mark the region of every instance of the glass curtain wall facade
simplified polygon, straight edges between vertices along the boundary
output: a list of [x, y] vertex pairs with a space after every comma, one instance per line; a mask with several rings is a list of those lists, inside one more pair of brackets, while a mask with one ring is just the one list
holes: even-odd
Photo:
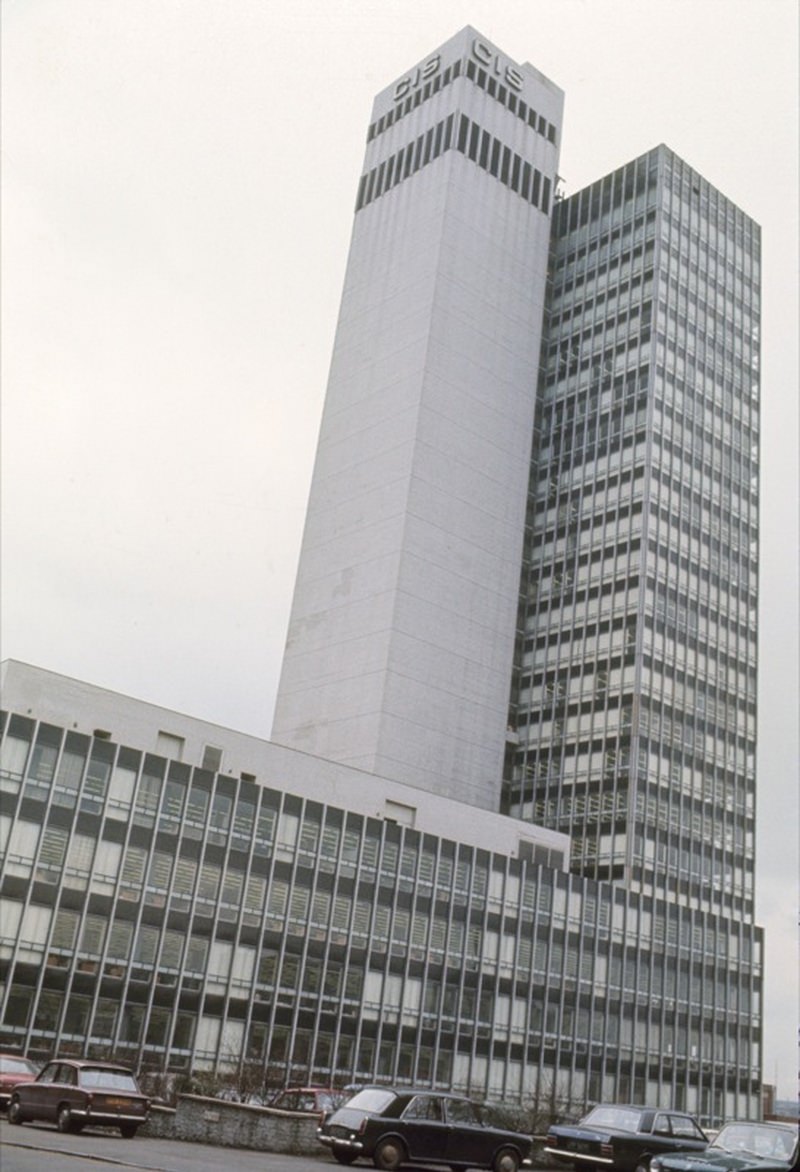
[[0, 1045], [44, 1058], [55, 1052], [114, 1056], [146, 1071], [180, 1074], [205, 1070], [247, 1080], [249, 1087], [299, 1082], [399, 1081], [462, 1089], [481, 1097], [575, 1114], [597, 1099], [646, 1100], [696, 1111], [708, 1122], [757, 1110], [758, 1056], [752, 1025], [760, 1006], [760, 935], [750, 924], [695, 912], [567, 872], [560, 850], [536, 846], [513, 857], [243, 779], [203, 769], [17, 713], [3, 716], [0, 915]]
[[[753, 926], [757, 627], [757, 561], [760, 236], [758, 226], [665, 147], [659, 147], [559, 204], [555, 214], [547, 324], [540, 385], [510, 721], [520, 740], [508, 753], [503, 807], [508, 813], [570, 834], [573, 870], [688, 909], [698, 940], [732, 922]], [[713, 1002], [696, 1002], [688, 1020], [693, 1053], [739, 1046], [760, 1050], [757, 1005], [743, 1013], [722, 969]]]

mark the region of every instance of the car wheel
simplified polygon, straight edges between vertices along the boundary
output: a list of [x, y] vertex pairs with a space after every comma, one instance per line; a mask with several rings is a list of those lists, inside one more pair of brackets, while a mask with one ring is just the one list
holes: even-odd
[[58, 1108], [57, 1119], [57, 1128], [60, 1133], [68, 1133], [73, 1131], [73, 1123], [71, 1111], [69, 1105], [63, 1104]]
[[122, 1137], [126, 1139], [131, 1139], [136, 1135], [138, 1128], [138, 1124], [126, 1123], [124, 1124], [120, 1124], [120, 1132]]
[[357, 1159], [357, 1153], [354, 1153], [342, 1151], [334, 1151], [333, 1154], [336, 1161], [343, 1165], [350, 1165]]
[[374, 1166], [384, 1172], [392, 1172], [400, 1167], [406, 1158], [405, 1148], [400, 1140], [393, 1138], [389, 1138], [380, 1142], [374, 1150], [373, 1159]]
[[492, 1166], [493, 1172], [519, 1172], [520, 1166], [520, 1159], [518, 1154], [514, 1149], [506, 1148], [499, 1151], [494, 1158]]
[[649, 1160], [642, 1160], [637, 1163], [636, 1167], [635, 1172], [649, 1172]]
[[11, 1124], [17, 1125], [22, 1124], [23, 1120], [19, 1099], [15, 1098], [10, 1101], [7, 1114], [8, 1122]]

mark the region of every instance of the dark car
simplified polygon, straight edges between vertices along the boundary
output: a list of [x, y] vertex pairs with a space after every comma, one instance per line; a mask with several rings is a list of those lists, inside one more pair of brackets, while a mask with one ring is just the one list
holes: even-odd
[[336, 1111], [317, 1129], [318, 1140], [329, 1148], [338, 1163], [350, 1165], [360, 1158], [371, 1159], [377, 1169], [394, 1170], [407, 1163], [443, 1164], [452, 1169], [480, 1168], [500, 1172], [516, 1172], [523, 1167], [531, 1167], [532, 1137], [492, 1126], [485, 1119], [479, 1106], [467, 1099], [450, 1094], [422, 1090], [369, 1087], [362, 1090]]
[[57, 1058], [47, 1064], [33, 1082], [17, 1084], [13, 1089], [8, 1109], [8, 1121], [13, 1124], [34, 1121], [53, 1122], [61, 1132], [82, 1131], [85, 1126], [117, 1126], [124, 1138], [132, 1138], [140, 1125], [146, 1121], [150, 1102], [140, 1091], [133, 1073], [126, 1067], [111, 1063]]
[[267, 1105], [271, 1108], [295, 1113], [312, 1114], [317, 1114], [324, 1118], [341, 1105], [347, 1096], [343, 1092], [327, 1087], [313, 1086], [311, 1087], [290, 1087], [278, 1093]]
[[18, 1083], [33, 1081], [36, 1077], [40, 1068], [22, 1055], [16, 1054], [0, 1053], [0, 1107], [6, 1108], [10, 1099], [11, 1089]]
[[798, 1172], [799, 1160], [798, 1125], [793, 1123], [736, 1121], [725, 1125], [703, 1153], [688, 1155], [675, 1154], [655, 1157], [651, 1162], [651, 1172]]
[[632, 1106], [598, 1105], [576, 1125], [550, 1126], [544, 1151], [558, 1161], [570, 1164], [577, 1168], [612, 1168], [620, 1172], [646, 1172], [654, 1155], [671, 1152], [699, 1152], [707, 1147], [709, 1140], [693, 1117], [685, 1113]]

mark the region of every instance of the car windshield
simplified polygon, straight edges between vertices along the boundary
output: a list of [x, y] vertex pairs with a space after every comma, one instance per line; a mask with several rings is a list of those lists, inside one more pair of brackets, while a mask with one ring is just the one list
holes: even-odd
[[640, 1131], [641, 1112], [632, 1108], [602, 1106], [594, 1108], [582, 1121], [580, 1125], [588, 1127], [608, 1128], [633, 1133]]
[[709, 1147], [729, 1152], [755, 1156], [764, 1159], [785, 1161], [790, 1164], [794, 1161], [798, 1140], [796, 1131], [792, 1128], [773, 1125], [752, 1123], [732, 1123], [722, 1128]]
[[7, 1074], [30, 1074], [34, 1073], [35, 1069], [28, 1059], [4, 1056], [0, 1058], [0, 1073]]
[[108, 1070], [100, 1068], [85, 1068], [80, 1071], [79, 1077], [81, 1086], [87, 1088], [130, 1092], [136, 1094], [140, 1093], [132, 1075], [124, 1071]]
[[375, 1088], [368, 1088], [357, 1093], [345, 1104], [349, 1108], [353, 1108], [378, 1114], [382, 1113], [395, 1097], [393, 1092]]

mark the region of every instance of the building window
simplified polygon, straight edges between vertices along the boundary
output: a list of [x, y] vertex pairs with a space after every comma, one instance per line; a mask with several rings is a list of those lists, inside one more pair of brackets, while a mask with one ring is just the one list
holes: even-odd
[[212, 745], [205, 745], [202, 758], [201, 769], [216, 773], [221, 770], [222, 765], [223, 749]]
[[135, 963], [151, 966], [155, 963], [159, 940], [159, 931], [155, 928], [141, 925], [137, 935], [133, 958]]
[[63, 995], [60, 993], [44, 991], [40, 995], [34, 1022], [34, 1031], [38, 1032], [55, 1033], [63, 1003]]
[[218, 792], [214, 794], [212, 806], [210, 822], [210, 826], [219, 831], [227, 831], [230, 826], [233, 804], [232, 798], [226, 794]]
[[129, 846], [126, 852], [122, 870], [121, 882], [123, 886], [135, 889], [136, 892], [140, 891], [143, 884], [147, 859], [147, 851], [142, 847]]
[[20, 820], [13, 825], [9, 837], [6, 862], [7, 874], [23, 877], [29, 876], [32, 869], [32, 861], [35, 857], [40, 835], [40, 826], [28, 821]]
[[171, 1013], [168, 1009], [152, 1008], [150, 1014], [145, 1041], [145, 1045], [163, 1049], [168, 1042], [171, 1025]]
[[108, 923], [104, 917], [93, 915], [87, 915], [81, 937], [80, 948], [81, 952], [93, 954], [99, 956], [102, 952]]
[[67, 831], [51, 827], [47, 827], [43, 833], [36, 874], [36, 878], [41, 881], [51, 883], [57, 882], [60, 876], [66, 852], [68, 836]]
[[[19, 931], [20, 952], [19, 959], [41, 963], [41, 954], [45, 947], [53, 913], [51, 909], [37, 905], [32, 905], [27, 908], [22, 916]], [[4, 931], [10, 932], [15, 918], [19, 924], [18, 916], [6, 914], [13, 908], [15, 912], [21, 905], [3, 900], [3, 921]], [[71, 940], [65, 947], [71, 947]], [[75, 913], [67, 913], [73, 917]]]
[[63, 1025], [64, 1033], [85, 1037], [91, 1005], [91, 999], [85, 996], [73, 995], [68, 999]]
[[126, 810], [130, 809], [137, 780], [137, 774], [136, 770], [118, 764], [114, 767], [111, 777], [109, 789], [109, 805]]
[[12, 987], [7, 1000], [3, 1020], [3, 1025], [19, 1031], [24, 1030], [27, 1026], [29, 1021], [33, 999], [34, 989], [28, 988]]
[[185, 967], [188, 972], [204, 974], [206, 970], [209, 944], [207, 939], [192, 934], [188, 939], [186, 952]]
[[156, 754], [169, 759], [173, 759], [178, 761], [182, 760], [185, 743], [185, 738], [177, 735], [168, 733], [160, 730], [157, 735], [156, 746]]
[[113, 921], [110, 930], [108, 948], [108, 957], [126, 962], [129, 958], [133, 934], [133, 925], [126, 921]]
[[34, 747], [27, 773], [28, 778], [47, 785], [53, 780], [58, 752], [58, 746], [46, 743], [41, 743], [41, 733], [40, 738]]
[[93, 1040], [106, 1040], [113, 1039], [116, 1025], [119, 1006], [116, 1001], [106, 998], [99, 998], [95, 1011], [91, 1029], [91, 1036]]
[[21, 781], [23, 776], [30, 746], [30, 741], [8, 734], [3, 741], [0, 759], [0, 775], [4, 778], [13, 778]]

